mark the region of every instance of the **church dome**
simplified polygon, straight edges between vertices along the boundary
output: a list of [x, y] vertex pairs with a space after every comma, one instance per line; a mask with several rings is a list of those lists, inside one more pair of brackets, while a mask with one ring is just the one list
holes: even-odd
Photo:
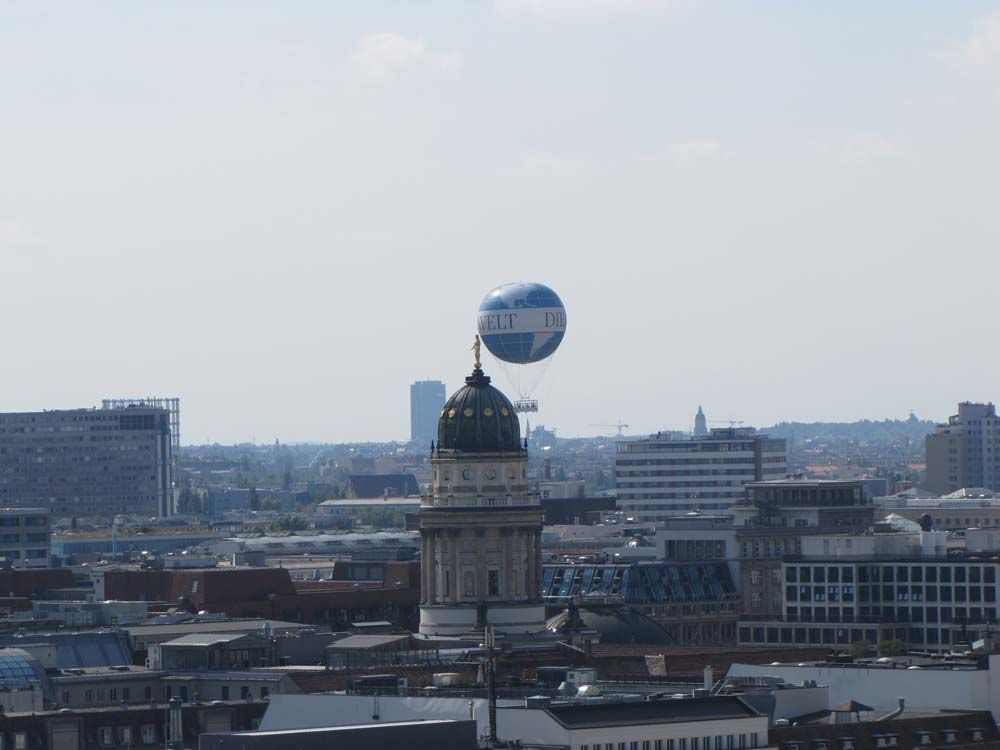
[[453, 394], [444, 405], [438, 424], [438, 450], [454, 450], [466, 453], [503, 452], [518, 452], [523, 450], [520, 439], [519, 420], [509, 399], [498, 389], [490, 385], [491, 380], [478, 366], [465, 381], [466, 385]]

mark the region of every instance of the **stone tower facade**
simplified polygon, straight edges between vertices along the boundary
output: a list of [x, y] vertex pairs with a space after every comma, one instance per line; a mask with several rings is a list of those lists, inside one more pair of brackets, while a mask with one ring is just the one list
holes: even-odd
[[538, 496], [528, 491], [526, 446], [521, 442], [518, 419], [510, 402], [477, 367], [461, 389], [446, 402], [439, 421], [437, 445], [431, 450], [432, 482], [421, 501], [420, 526], [422, 548], [420, 633], [427, 635], [458, 636], [481, 633], [484, 624], [492, 624], [500, 634], [521, 635], [545, 631], [545, 617], [541, 594], [541, 543], [542, 513]]

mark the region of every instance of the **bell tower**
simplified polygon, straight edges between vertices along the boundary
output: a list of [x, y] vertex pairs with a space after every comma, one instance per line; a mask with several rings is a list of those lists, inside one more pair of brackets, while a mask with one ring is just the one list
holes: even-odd
[[431, 454], [432, 483], [422, 499], [419, 517], [421, 538], [421, 585], [420, 634], [457, 637], [471, 632], [481, 638], [481, 627], [488, 622], [501, 634], [522, 635], [545, 631], [544, 606], [541, 599], [541, 545], [542, 511], [538, 496], [530, 492], [527, 477], [528, 450], [520, 437], [519, 420], [509, 399], [491, 384], [479, 365], [478, 355], [475, 368], [462, 387], [447, 401], [439, 419], [437, 443]]

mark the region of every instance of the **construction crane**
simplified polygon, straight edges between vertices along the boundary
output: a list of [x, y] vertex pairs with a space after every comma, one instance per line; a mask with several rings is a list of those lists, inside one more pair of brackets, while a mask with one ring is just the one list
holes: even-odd
[[744, 420], [707, 420], [711, 424], [728, 424], [730, 428], [732, 428], [739, 425], [740, 426], [744, 424]]
[[618, 437], [623, 435], [623, 429], [628, 429], [629, 425], [619, 420], [616, 424], [591, 424], [588, 426], [603, 427], [607, 427], [616, 428]]

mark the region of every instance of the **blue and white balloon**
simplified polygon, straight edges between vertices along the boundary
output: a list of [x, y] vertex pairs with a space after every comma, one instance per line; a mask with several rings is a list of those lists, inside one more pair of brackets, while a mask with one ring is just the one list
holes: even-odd
[[551, 356], [562, 342], [566, 327], [566, 311], [558, 295], [550, 288], [540, 283], [518, 282], [500, 285], [488, 293], [479, 308], [478, 328], [481, 339], [489, 351], [500, 360], [516, 364], [527, 364], [537, 362]]

